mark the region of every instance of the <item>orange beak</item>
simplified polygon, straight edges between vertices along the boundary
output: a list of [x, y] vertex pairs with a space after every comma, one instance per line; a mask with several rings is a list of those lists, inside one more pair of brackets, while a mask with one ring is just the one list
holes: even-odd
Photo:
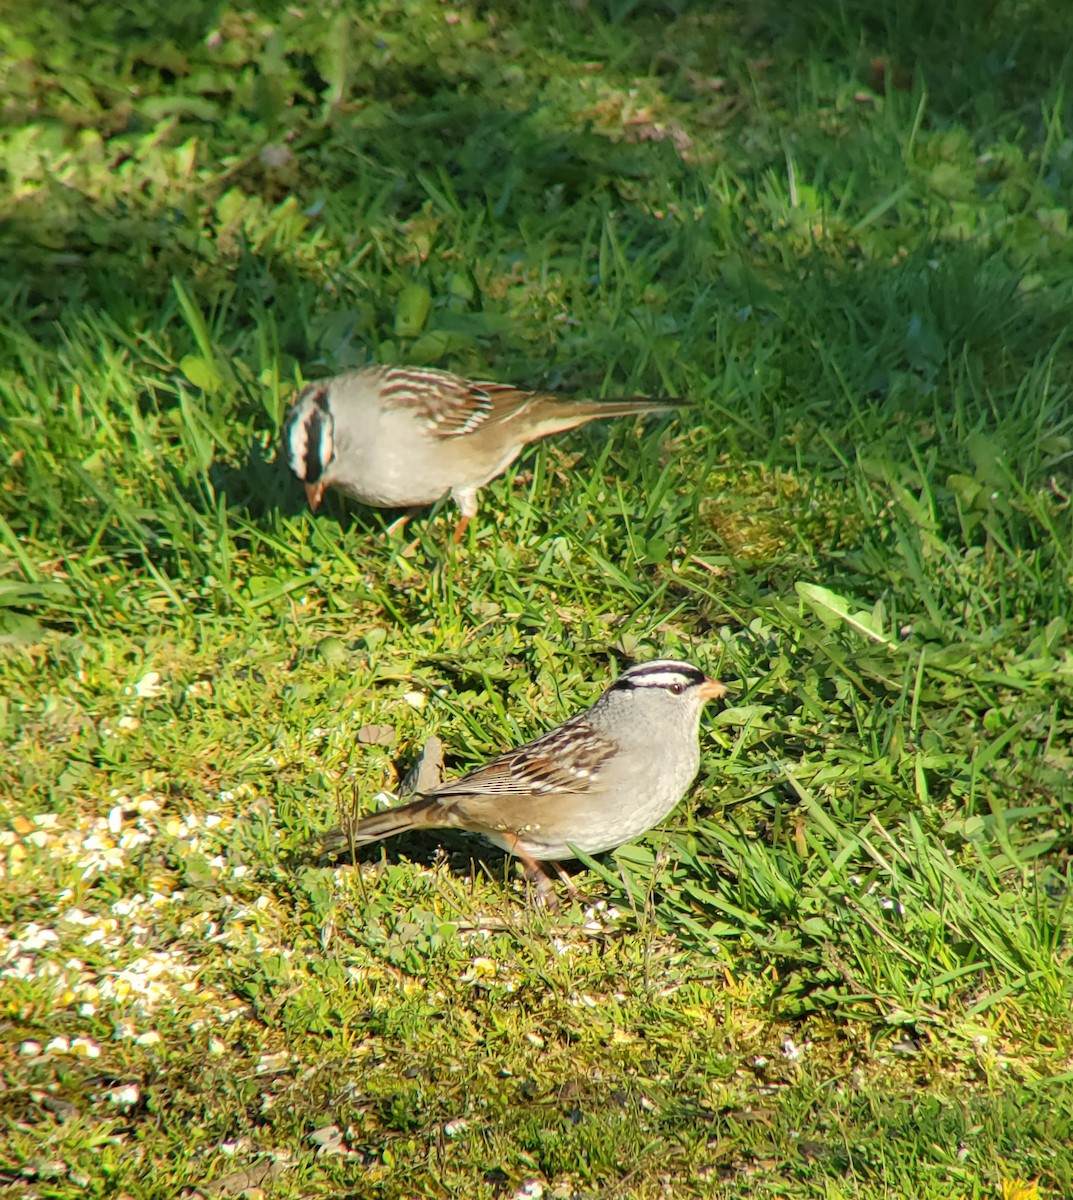
[[727, 695], [727, 687], [719, 681], [709, 678], [698, 688], [698, 694], [705, 700], [719, 699]]
[[327, 485], [322, 480], [315, 483], [306, 483], [304, 486], [310, 508], [315, 513], [320, 505]]

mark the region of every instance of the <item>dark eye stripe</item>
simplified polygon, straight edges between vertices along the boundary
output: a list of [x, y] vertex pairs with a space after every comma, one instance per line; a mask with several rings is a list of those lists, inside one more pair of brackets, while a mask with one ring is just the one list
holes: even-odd
[[313, 411], [307, 424], [307, 437], [302, 467], [302, 478], [309, 483], [314, 483], [318, 482], [323, 472], [325, 464], [321, 460], [321, 448], [325, 422], [331, 419], [317, 409]]
[[324, 449], [326, 442], [330, 449], [333, 425], [328, 403], [328, 387], [313, 384], [304, 389], [295, 402], [294, 425], [290, 434], [292, 468], [301, 480], [307, 483], [317, 483], [321, 478], [328, 464], [324, 461]]

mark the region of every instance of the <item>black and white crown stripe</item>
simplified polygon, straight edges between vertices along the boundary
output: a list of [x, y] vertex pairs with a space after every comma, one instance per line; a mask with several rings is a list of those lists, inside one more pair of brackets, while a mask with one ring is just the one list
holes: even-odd
[[628, 690], [638, 688], [654, 688], [672, 690], [676, 688], [701, 686], [708, 679], [701, 670], [688, 663], [676, 660], [660, 659], [630, 667], [616, 680], [612, 687], [617, 690]]
[[334, 454], [334, 421], [329, 408], [328, 387], [322, 384], [310, 384], [300, 393], [293, 406], [286, 432], [288, 455], [291, 468], [298, 478], [307, 483], [318, 483]]

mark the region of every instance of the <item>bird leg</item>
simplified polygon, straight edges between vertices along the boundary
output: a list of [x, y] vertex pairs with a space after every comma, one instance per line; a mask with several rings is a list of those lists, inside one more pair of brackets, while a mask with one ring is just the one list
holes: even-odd
[[[511, 837], [511, 853], [521, 861], [527, 881], [535, 888], [537, 900], [553, 911], [558, 908], [558, 899], [556, 895], [553, 882], [544, 870], [540, 863], [522, 851], [518, 845], [516, 838]], [[556, 871], [560, 869], [556, 863]]]
[[557, 861], [551, 864], [564, 885], [571, 899], [579, 902], [583, 902], [584, 898], [573, 881], [571, 877]]
[[470, 515], [462, 515], [455, 527], [452, 537], [452, 542], [457, 545], [461, 540], [466, 529], [472, 518]]
[[452, 494], [460, 510], [460, 518], [454, 530], [452, 539], [455, 544], [459, 543], [468, 525], [477, 512], [477, 494], [476, 489], [457, 490], [453, 489]]

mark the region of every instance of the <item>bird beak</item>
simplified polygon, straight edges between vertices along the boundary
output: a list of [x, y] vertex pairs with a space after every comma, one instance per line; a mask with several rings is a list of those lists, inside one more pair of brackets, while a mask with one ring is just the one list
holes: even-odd
[[727, 695], [727, 689], [725, 685], [718, 681], [710, 678], [705, 680], [698, 689], [698, 693], [704, 701], [721, 698]]
[[315, 513], [319, 507], [326, 489], [326, 485], [322, 480], [315, 483], [305, 483], [305, 490], [310, 508]]

